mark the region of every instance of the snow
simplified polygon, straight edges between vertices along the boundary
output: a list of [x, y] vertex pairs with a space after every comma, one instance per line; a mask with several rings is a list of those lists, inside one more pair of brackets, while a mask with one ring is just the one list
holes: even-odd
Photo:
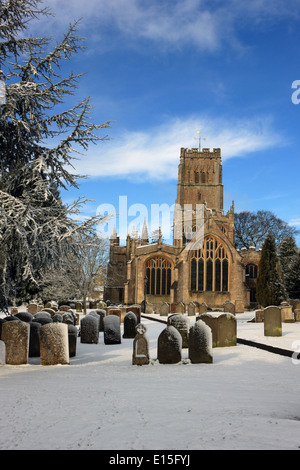
[[[98, 344], [82, 344], [78, 337], [77, 354], [69, 360], [71, 365], [41, 366], [38, 358], [29, 358], [29, 364], [17, 366], [6, 365], [0, 366], [1, 407], [0, 416], [0, 450], [7, 450], [158, 450], [169, 450], [262, 449], [295, 450], [300, 448], [300, 410], [299, 389], [300, 359], [282, 356], [256, 348], [243, 345], [213, 349], [213, 364], [191, 364], [188, 360], [188, 349], [183, 349], [181, 363], [173, 365], [159, 364], [157, 360], [157, 339], [165, 324], [147, 319], [142, 319], [146, 326], [150, 349], [151, 364], [144, 366], [131, 365], [133, 339], [123, 339], [120, 345], [105, 345], [101, 331]], [[264, 337], [263, 323], [249, 323], [253, 313], [237, 314], [238, 337], [273, 345], [293, 351], [300, 351], [300, 323], [283, 323], [283, 336], [278, 338]], [[196, 317], [189, 317], [191, 326]]]

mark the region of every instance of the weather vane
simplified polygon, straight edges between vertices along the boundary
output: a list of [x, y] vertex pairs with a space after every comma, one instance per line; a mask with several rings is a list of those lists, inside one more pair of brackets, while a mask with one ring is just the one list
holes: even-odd
[[[197, 132], [198, 135], [199, 133], [198, 137], [193, 138], [196, 140], [198, 140], [199, 144], [198, 145], [199, 151], [201, 151], [201, 131], [197, 131], [199, 130], [195, 131]], [[204, 137], [203, 140], [206, 140]]]

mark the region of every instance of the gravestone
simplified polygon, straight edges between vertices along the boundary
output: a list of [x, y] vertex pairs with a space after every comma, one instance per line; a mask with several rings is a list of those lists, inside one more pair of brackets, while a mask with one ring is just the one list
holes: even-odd
[[40, 311], [42, 312], [38, 312], [34, 317], [35, 319], [46, 318], [51, 319], [52, 317], [50, 313], [45, 311]]
[[2, 333], [1, 340], [5, 342], [6, 358], [6, 364], [15, 365], [28, 364], [29, 341], [30, 329], [29, 323], [26, 323], [18, 320], [16, 321], [7, 321], [2, 324]]
[[158, 346], [157, 350], [159, 363], [164, 364], [174, 364], [180, 362], [181, 360], [182, 339], [180, 334], [175, 327], [170, 325], [165, 328], [160, 334], [158, 338]]
[[30, 329], [29, 350], [29, 357], [39, 357], [40, 355], [40, 332], [41, 324], [37, 322], [31, 322], [29, 323]]
[[63, 316], [61, 314], [57, 313], [55, 313], [52, 318], [53, 322], [55, 322], [62, 323], [63, 321]]
[[200, 304], [199, 309], [199, 313], [200, 315], [204, 313], [206, 313], [210, 310], [208, 306], [205, 302], [204, 302]]
[[133, 342], [133, 346], [132, 365], [145, 365], [149, 364], [149, 347], [148, 340], [145, 334], [147, 330], [146, 326], [140, 323], [136, 326], [135, 331], [136, 329], [136, 335]]
[[136, 315], [137, 319], [137, 324], [139, 324], [141, 320], [141, 306], [136, 304], [130, 305], [132, 306], [127, 307], [127, 312], [131, 311]]
[[176, 313], [184, 314], [185, 312], [185, 304], [183, 302], [179, 302], [178, 304], [177, 302], [176, 309]]
[[69, 353], [69, 357], [73, 357], [76, 356], [77, 341], [77, 337], [78, 333], [76, 326], [75, 326], [71, 324], [67, 324], [68, 330], [68, 337]]
[[237, 324], [235, 315], [230, 313], [224, 313], [219, 315], [217, 319], [218, 332], [217, 333], [217, 347], [227, 347], [236, 346], [237, 342]]
[[81, 319], [80, 326], [80, 333], [81, 343], [93, 344], [97, 344], [99, 339], [99, 320], [97, 320], [94, 316], [90, 315], [87, 315]]
[[19, 312], [13, 315], [21, 321], [28, 322], [28, 323], [31, 322], [34, 317], [31, 313], [27, 312]]
[[154, 305], [151, 303], [146, 302], [146, 306], [145, 311], [146, 314], [153, 314], [154, 312]]
[[62, 311], [61, 316], [62, 314], [62, 322], [68, 325], [73, 325], [75, 324], [74, 317], [71, 311], [65, 312], [67, 311]]
[[160, 316], [168, 316], [169, 312], [169, 304], [167, 302], [163, 302], [159, 307], [158, 314], [159, 312]]
[[189, 342], [189, 320], [187, 317], [180, 314], [175, 314], [168, 317], [168, 325], [170, 325], [176, 328], [180, 334], [182, 338], [182, 348], [188, 348]]
[[76, 312], [81, 312], [82, 310], [82, 303], [80, 302], [76, 302]]
[[5, 344], [1, 339], [0, 342], [0, 365], [5, 365], [6, 363], [6, 359]]
[[38, 305], [34, 303], [29, 303], [27, 307], [27, 311], [33, 315], [34, 315], [39, 311], [38, 309]]
[[120, 323], [121, 321], [121, 310], [119, 308], [109, 307], [107, 310], [107, 315], [111, 315], [118, 316], [120, 319]]
[[213, 361], [212, 336], [212, 332], [209, 326], [202, 321], [203, 320], [198, 320], [191, 328], [189, 332], [189, 358], [192, 363], [212, 363]]
[[299, 322], [300, 320], [300, 309], [295, 309], [294, 312], [294, 317], [296, 322]]
[[285, 301], [280, 304], [281, 312], [281, 316], [282, 322], [294, 322], [294, 317], [292, 305], [290, 305], [287, 301], [286, 303]]
[[192, 302], [191, 301], [188, 305], [188, 316], [195, 316], [196, 312], [196, 305]]
[[69, 305], [62, 305], [59, 307], [59, 311], [63, 312], [67, 312], [67, 311], [71, 310]]
[[223, 305], [224, 311], [224, 312], [233, 314], [234, 316], [235, 312], [235, 305], [234, 303], [229, 301], [228, 299], [227, 301], [225, 301]]
[[137, 319], [136, 315], [132, 312], [127, 312], [127, 313], [124, 318], [124, 329], [123, 338], [135, 338], [136, 334]]
[[53, 322], [52, 318], [43, 317], [43, 316], [38, 318], [34, 317], [32, 321], [33, 322], [37, 322], [41, 324], [42, 325], [48, 324], [49, 323], [53, 323]]
[[50, 308], [45, 308], [41, 311], [43, 312], [47, 312], [50, 313], [50, 314], [53, 319], [53, 316], [57, 313], [58, 309], [54, 310], [56, 309]]
[[264, 310], [263, 308], [259, 310], [256, 310], [255, 315], [255, 322], [263, 322], [264, 320]]
[[280, 307], [274, 306], [269, 306], [264, 309], [264, 336], [270, 336], [274, 337], [278, 336], [282, 336], [282, 326], [281, 311]]
[[92, 316], [97, 320], [98, 326], [98, 333], [100, 330], [100, 318], [97, 312], [95, 311], [91, 311], [86, 315], [88, 316]]
[[103, 321], [104, 329], [104, 343], [107, 345], [116, 344], [120, 344], [121, 342], [120, 317], [115, 315], [109, 315], [105, 317], [104, 317]]
[[18, 313], [18, 307], [11, 307], [11, 312], [10, 310], [11, 315], [14, 315]]
[[68, 325], [61, 323], [53, 323], [53, 322], [41, 326], [40, 331], [40, 355], [41, 365], [50, 365], [69, 364], [69, 353], [68, 330]]

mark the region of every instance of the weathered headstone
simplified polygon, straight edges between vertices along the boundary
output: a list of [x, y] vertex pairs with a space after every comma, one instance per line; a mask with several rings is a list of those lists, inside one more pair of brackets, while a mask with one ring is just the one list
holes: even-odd
[[47, 323], [49, 324], [42, 325], [40, 329], [40, 355], [41, 365], [48, 365], [69, 364], [69, 354], [68, 331], [68, 325], [61, 323]]
[[73, 325], [75, 324], [74, 317], [71, 311], [67, 311], [62, 312], [62, 322], [69, 325]]
[[29, 323], [30, 329], [29, 350], [29, 357], [39, 357], [40, 355], [40, 332], [41, 324], [37, 322], [31, 322]]
[[81, 312], [82, 310], [82, 303], [80, 302], [76, 302], [76, 312]]
[[5, 365], [6, 363], [6, 358], [5, 345], [4, 341], [0, 340], [0, 365]]
[[7, 321], [2, 324], [2, 333], [1, 340], [5, 342], [6, 358], [6, 364], [15, 365], [27, 364], [28, 360], [29, 344], [30, 327], [29, 324], [18, 320], [16, 321]]
[[42, 312], [38, 312], [34, 317], [36, 319], [44, 318], [51, 319], [52, 317], [50, 313], [45, 311], [40, 311]]
[[212, 331], [212, 341], [213, 347], [225, 347], [236, 346], [237, 342], [237, 332], [236, 334], [237, 329], [236, 318], [233, 314], [227, 313], [216, 314], [211, 313], [203, 314], [197, 317], [197, 321], [200, 319], [206, 323], [210, 327]]
[[98, 333], [100, 330], [100, 318], [97, 312], [95, 311], [90, 311], [87, 315], [87, 316], [91, 316], [90, 315], [94, 317], [97, 321], [98, 325]]
[[263, 322], [264, 320], [264, 310], [263, 308], [259, 310], [256, 310], [255, 315], [255, 322]]
[[121, 321], [121, 310], [118, 308], [113, 307], [109, 307], [107, 310], [107, 315], [111, 315], [118, 316], [120, 319], [120, 323]]
[[177, 302], [176, 309], [176, 313], [184, 314], [185, 312], [185, 304], [183, 302], [179, 302], [178, 304]]
[[200, 315], [204, 313], [206, 313], [211, 310], [209, 309], [208, 305], [204, 302], [200, 304], [199, 309], [199, 313]]
[[132, 365], [145, 365], [149, 364], [149, 347], [148, 340], [145, 334], [147, 330], [146, 326], [140, 323], [136, 326], [135, 331], [136, 329], [136, 335], [133, 342], [133, 346]]
[[225, 301], [223, 305], [224, 309], [224, 312], [233, 314], [234, 316], [235, 312], [235, 304], [232, 302], [228, 300], [226, 301]]
[[159, 307], [159, 309], [158, 313], [162, 316], [168, 316], [169, 312], [169, 304], [167, 302], [163, 302]]
[[69, 305], [63, 305], [59, 306], [59, 311], [63, 312], [67, 312], [67, 311], [71, 310]]
[[103, 319], [106, 315], [106, 310], [102, 309], [97, 309], [95, 310], [99, 317], [99, 332], [103, 332]]
[[264, 336], [282, 336], [282, 326], [281, 311], [280, 307], [274, 306], [269, 306], [264, 309]]
[[136, 334], [137, 319], [136, 315], [132, 312], [127, 312], [127, 313], [124, 318], [124, 327], [123, 338], [135, 338]]
[[167, 326], [160, 334], [158, 338], [158, 346], [157, 350], [158, 356], [158, 361], [163, 364], [173, 364], [177, 363], [181, 361], [182, 337], [176, 328], [172, 326]]
[[300, 320], [300, 309], [295, 309], [294, 312], [294, 317], [296, 322], [299, 322]]
[[53, 319], [53, 316], [57, 313], [58, 309], [49, 308], [45, 308], [41, 311], [43, 312], [47, 312], [50, 313], [50, 314]]
[[282, 322], [294, 322], [294, 317], [292, 305], [291, 305], [287, 302], [283, 302], [280, 304], [281, 312], [281, 316]]
[[140, 315], [141, 313], [141, 306], [136, 304], [134, 304], [132, 305], [127, 307], [127, 312], [131, 311], [136, 315], [137, 319], [137, 324], [139, 324], [141, 319]]
[[90, 315], [87, 315], [81, 319], [80, 326], [80, 335], [81, 343], [93, 344], [97, 344], [99, 339], [99, 320], [97, 320], [94, 316]]
[[120, 317], [115, 315], [108, 315], [103, 319], [104, 333], [104, 343], [107, 345], [116, 344], [120, 344], [121, 342]]
[[41, 324], [42, 325], [48, 324], [49, 323], [53, 323], [53, 322], [52, 318], [43, 317], [43, 316], [38, 318], [34, 317], [32, 321], [33, 322], [37, 322]]
[[27, 307], [27, 311], [33, 315], [35, 315], [38, 311], [38, 304], [33, 303], [29, 303]]
[[196, 312], [196, 305], [192, 302], [191, 301], [188, 305], [188, 316], [195, 316]]
[[198, 320], [191, 328], [189, 332], [189, 358], [192, 363], [212, 363], [213, 361], [212, 336], [212, 332], [209, 326], [202, 321], [203, 320]]
[[61, 314], [57, 313], [55, 313], [52, 318], [53, 322], [55, 322], [62, 323], [63, 321], [63, 316]]
[[175, 314], [168, 317], [168, 325], [174, 326], [179, 332], [181, 334], [182, 340], [182, 348], [188, 348], [189, 342], [189, 318], [180, 314]]
[[68, 335], [69, 353], [69, 357], [73, 357], [76, 356], [77, 343], [77, 339], [78, 333], [76, 326], [75, 326], [71, 324], [67, 324], [68, 330]]

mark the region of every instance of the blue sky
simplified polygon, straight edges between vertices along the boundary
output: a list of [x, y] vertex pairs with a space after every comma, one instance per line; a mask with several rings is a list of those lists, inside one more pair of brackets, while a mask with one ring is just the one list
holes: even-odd
[[128, 196], [128, 207], [134, 204], [144, 204], [150, 209], [151, 204], [174, 204], [176, 196], [177, 172], [181, 147], [197, 147], [197, 130], [201, 130], [202, 146], [212, 148], [220, 147], [222, 151], [224, 195], [224, 208], [226, 212], [234, 199], [236, 211], [265, 209], [273, 211], [278, 217], [300, 228], [299, 158], [300, 154], [300, 104], [292, 103], [292, 83], [300, 78], [300, 2], [296, 0], [252, 0], [245, 2], [234, 0], [159, 0], [70, 0], [66, 2], [55, 0], [44, 0], [57, 16], [38, 23], [41, 32], [60, 38], [70, 22], [82, 17], [78, 33], [86, 38], [87, 50], [77, 55], [66, 68], [79, 72], [89, 72], [79, 81], [78, 98], [90, 95], [94, 106], [93, 117], [95, 122], [115, 121], [107, 132], [111, 140], [91, 147], [85, 156], [75, 163], [78, 173], [91, 175], [81, 183], [79, 191], [71, 189], [62, 195], [67, 203], [81, 195], [94, 200], [86, 204], [84, 214], [95, 215], [100, 204], [112, 204], [118, 213], [119, 196]]

